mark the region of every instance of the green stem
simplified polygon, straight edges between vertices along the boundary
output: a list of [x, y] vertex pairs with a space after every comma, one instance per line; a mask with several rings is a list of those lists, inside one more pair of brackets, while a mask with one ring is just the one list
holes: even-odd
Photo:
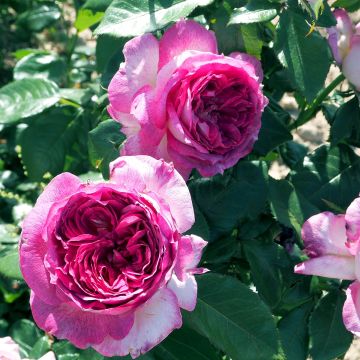
[[319, 110], [322, 103], [331, 92], [346, 78], [341, 74], [333, 80], [327, 87], [320, 91], [318, 95], [311, 104], [301, 111], [296, 121], [290, 125], [290, 131], [306, 123], [314, 117]]

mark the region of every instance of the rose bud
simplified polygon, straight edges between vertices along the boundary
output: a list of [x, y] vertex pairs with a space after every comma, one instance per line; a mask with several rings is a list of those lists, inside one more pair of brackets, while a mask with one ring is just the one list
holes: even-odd
[[313, 216], [304, 223], [302, 230], [302, 237], [304, 241], [305, 251], [310, 259], [295, 266], [295, 272], [300, 274], [313, 275], [348, 280], [355, 280], [348, 288], [346, 292], [347, 297], [343, 309], [343, 320], [346, 328], [350, 331], [358, 336], [360, 335], [360, 275], [358, 266], [360, 258], [359, 256], [360, 234], [360, 198], [356, 198], [347, 209], [345, 214], [336, 215], [330, 212], [324, 212]]
[[210, 176], [223, 171], [237, 163], [239, 159], [250, 153], [257, 138], [261, 124], [261, 116], [267, 101], [262, 92], [261, 80], [263, 76], [260, 62], [255, 58], [247, 54], [233, 53], [228, 56], [218, 54], [216, 40], [214, 34], [192, 20], [181, 20], [165, 31], [160, 41], [149, 33], [135, 38], [126, 43], [123, 49], [125, 61], [113, 78], [108, 88], [110, 104], [108, 110], [111, 116], [122, 124], [122, 130], [127, 136], [127, 140], [122, 150], [123, 155], [145, 154], [173, 161], [175, 168], [187, 179], [192, 169], [196, 169], [204, 176]]
[[24, 221], [20, 249], [20, 266], [25, 280], [31, 289], [31, 307], [34, 320], [40, 328], [60, 339], [66, 339], [79, 348], [92, 347], [104, 356], [124, 356], [130, 353], [134, 358], [149, 350], [182, 325], [181, 308], [191, 311], [196, 307], [197, 285], [194, 275], [206, 271], [201, 268], [197, 268], [205, 241], [194, 235], [180, 235], [189, 230], [194, 222], [194, 214], [190, 194], [184, 180], [171, 164], [145, 156], [125, 157], [117, 159], [110, 164], [110, 182], [82, 183], [80, 179], [69, 173], [60, 174], [49, 183]]
[[359, 65], [358, 65], [360, 58], [360, 29], [359, 24], [354, 27], [348, 14], [345, 10], [341, 9], [334, 10], [334, 15], [337, 21], [337, 25], [328, 29], [328, 35], [329, 33], [328, 41], [337, 64], [342, 67], [342, 70], [345, 76], [356, 89], [360, 91], [360, 78]]

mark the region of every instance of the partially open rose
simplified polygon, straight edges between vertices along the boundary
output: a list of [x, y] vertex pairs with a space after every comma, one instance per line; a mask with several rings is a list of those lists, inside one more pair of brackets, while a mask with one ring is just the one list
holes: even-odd
[[188, 230], [194, 222], [194, 214], [189, 192], [184, 181], [171, 164], [145, 156], [119, 158], [110, 165], [111, 180], [106, 183], [83, 183], [72, 174], [64, 173], [54, 178], [46, 188], [33, 209], [24, 221], [20, 251], [21, 270], [31, 290], [31, 306], [34, 318], [39, 327], [61, 339], [67, 339], [80, 348], [92, 347], [105, 356], [125, 355], [130, 354], [136, 357], [150, 349], [164, 339], [172, 330], [182, 325], [180, 307], [190, 311], [194, 309], [196, 303], [197, 287], [194, 274], [204, 272], [197, 267], [205, 241], [195, 236], [182, 236], [181, 232]]
[[357, 90], [360, 91], [360, 73], [359, 69], [360, 53], [360, 24], [353, 26], [352, 22], [347, 12], [342, 9], [337, 9], [333, 11], [338, 24], [328, 30], [329, 36], [328, 40], [334, 57], [339, 66], [341, 66], [344, 74], [351, 84], [352, 83]]
[[214, 34], [192, 20], [181, 20], [167, 30], [159, 41], [150, 33], [135, 38], [126, 43], [124, 50], [125, 60], [109, 85], [109, 114], [123, 125], [122, 130], [128, 138], [122, 150], [123, 155], [145, 154], [171, 160], [184, 177], [188, 177], [191, 169], [195, 168], [204, 176], [211, 176], [232, 166], [241, 158], [250, 153], [257, 138], [261, 123], [261, 114], [267, 102], [261, 90], [262, 72], [260, 62], [248, 54], [234, 53], [227, 56], [217, 54], [217, 45]]
[[330, 212], [324, 212], [313, 216], [304, 223], [302, 230], [302, 237], [304, 241], [305, 251], [310, 259], [295, 266], [295, 272], [300, 274], [315, 275], [338, 279], [353, 280], [346, 292], [347, 297], [343, 309], [343, 320], [346, 328], [353, 333], [360, 337], [360, 270], [359, 266], [360, 262], [360, 198], [356, 198], [347, 209], [345, 214], [336, 215]]

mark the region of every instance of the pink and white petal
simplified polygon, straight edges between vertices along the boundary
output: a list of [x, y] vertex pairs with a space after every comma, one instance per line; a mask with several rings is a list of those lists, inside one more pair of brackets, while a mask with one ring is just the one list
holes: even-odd
[[182, 236], [178, 244], [178, 251], [176, 263], [174, 268], [177, 276], [181, 281], [185, 281], [187, 273], [196, 268], [201, 259], [202, 254], [204, 247], [208, 244], [201, 237], [194, 235], [185, 235], [187, 236]]
[[308, 260], [302, 263], [296, 265], [294, 269], [295, 273], [307, 275], [313, 275], [331, 278], [341, 279], [348, 280], [356, 280], [355, 267], [355, 258], [353, 257], [338, 256], [332, 255], [325, 255], [319, 257]]
[[186, 20], [182, 19], [166, 30], [160, 41], [159, 50], [160, 55], [159, 58], [159, 69], [160, 69], [178, 55], [187, 50], [195, 50], [205, 52], [217, 53], [217, 43], [215, 35], [213, 32], [208, 30], [195, 21], [193, 20]]
[[167, 163], [163, 160], [157, 160], [149, 156], [141, 155], [136, 156], [123, 156], [117, 159], [110, 164], [110, 180], [125, 189], [131, 191], [135, 190], [143, 193], [154, 192], [158, 197], [162, 199], [169, 205], [171, 213], [175, 220], [180, 233], [188, 230], [194, 222], [194, 212], [190, 194], [185, 182], [181, 176], [174, 168], [173, 163]]
[[346, 245], [347, 238], [346, 235], [346, 224], [344, 215], [336, 215], [330, 212], [324, 212], [313, 216], [305, 222], [302, 228], [302, 237], [304, 242], [306, 254], [311, 257], [315, 257], [327, 254], [350, 256], [349, 251]]
[[360, 237], [360, 198], [356, 198], [349, 206], [346, 211], [345, 215], [346, 229], [346, 234], [348, 239], [352, 249], [353, 248], [354, 248], [352, 252], [355, 254], [357, 245], [359, 241]]
[[188, 311], [192, 311], [195, 309], [197, 297], [197, 283], [194, 275], [190, 274], [185, 275], [182, 282], [174, 273], [172, 277], [166, 286], [176, 295], [180, 307]]
[[58, 302], [56, 295], [56, 288], [50, 284], [49, 275], [44, 265], [44, 258], [47, 251], [47, 247], [42, 237], [42, 230], [47, 218], [51, 205], [58, 200], [62, 200], [75, 192], [81, 185], [80, 179], [69, 173], [64, 173], [55, 177], [46, 187], [43, 192], [39, 197], [34, 207], [24, 220], [22, 226], [22, 230], [20, 248], [20, 267], [25, 280], [30, 288], [42, 299], [50, 304], [54, 304]]
[[132, 314], [122, 316], [110, 315], [103, 315], [99, 313], [84, 311], [76, 307], [72, 304], [63, 303], [56, 306], [50, 305], [44, 302], [36, 295], [32, 291], [30, 301], [33, 316], [37, 325], [42, 329], [60, 339], [67, 339], [76, 346], [80, 348], [85, 348], [103, 342], [107, 335], [115, 339], [119, 340], [128, 335], [130, 330], [133, 326], [134, 318]]
[[138, 134], [141, 128], [139, 123], [137, 119], [132, 114], [126, 113], [120, 113], [119, 111], [117, 120], [121, 123], [122, 126], [120, 131], [128, 137]]
[[124, 339], [117, 341], [109, 336], [100, 344], [94, 346], [94, 349], [104, 356], [124, 356], [130, 353], [133, 359], [148, 351], [165, 339], [173, 330], [181, 327], [182, 323], [181, 314], [176, 296], [172, 291], [166, 288], [162, 288], [150, 299], [136, 310], [134, 324], [128, 335]]
[[343, 321], [345, 326], [347, 330], [351, 332], [357, 336], [360, 336], [360, 283], [357, 281], [355, 281], [347, 288], [346, 293], [346, 298], [343, 309]]
[[353, 43], [353, 44], [350, 51], [343, 61], [343, 64], [342, 69], [343, 73], [350, 83], [359, 91], [360, 91], [360, 73], [359, 69], [360, 49], [360, 38], [359, 36], [359, 41]]
[[108, 92], [109, 100], [110, 104], [107, 109], [111, 117], [116, 120], [121, 121], [121, 113], [127, 113], [131, 110], [131, 105], [135, 91], [130, 88], [129, 82], [124, 68], [122, 66], [117, 72], [112, 79], [108, 87]]
[[236, 52], [232, 52], [229, 56], [249, 65], [251, 65], [253, 69], [253, 73], [258, 77], [258, 81], [261, 83], [263, 80], [263, 72], [261, 62], [255, 57], [251, 55], [244, 53]]
[[156, 85], [156, 81], [159, 59], [159, 41], [151, 34], [145, 34], [134, 38], [126, 43], [123, 51], [125, 58], [125, 69], [129, 84], [130, 91], [134, 94], [140, 90], [144, 86], [149, 85], [153, 87]]
[[51, 351], [50, 351], [47, 353], [38, 360], [56, 360], [55, 354]]
[[0, 338], [0, 360], [21, 360], [20, 353], [20, 349], [18, 344], [13, 341], [11, 337], [7, 336], [8, 337]]

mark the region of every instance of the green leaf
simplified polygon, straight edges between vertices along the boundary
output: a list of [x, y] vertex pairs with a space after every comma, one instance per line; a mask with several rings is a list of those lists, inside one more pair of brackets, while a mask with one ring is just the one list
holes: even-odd
[[31, 119], [30, 125], [21, 133], [19, 143], [21, 147], [22, 161], [25, 166], [29, 179], [33, 181], [41, 181], [44, 175], [49, 172], [52, 175], [56, 175], [62, 172], [64, 168], [65, 156], [70, 149], [76, 138], [77, 132], [75, 119], [77, 118], [78, 112], [74, 107], [63, 107], [55, 108], [45, 113], [39, 115]]
[[61, 17], [61, 12], [59, 7], [54, 3], [50, 3], [36, 5], [29, 10], [19, 15], [17, 20], [17, 24], [31, 31], [39, 32], [46, 28], [50, 26], [57, 20]]
[[100, 22], [103, 17], [104, 17], [104, 13], [102, 12], [93, 12], [92, 10], [88, 9], [80, 9], [77, 16], [76, 20], [74, 24], [75, 28], [80, 32]]
[[284, 163], [292, 169], [294, 167], [300, 162], [302, 162], [308, 151], [307, 147], [294, 141], [288, 141], [280, 147], [280, 151], [282, 159], [283, 159]]
[[191, 359], [202, 360], [221, 360], [220, 356], [216, 354], [216, 349], [212, 347], [208, 340], [194, 331], [184, 325], [181, 329], [173, 331], [169, 336], [154, 349], [154, 353], [157, 359], [166, 360], [187, 360]]
[[34, 53], [26, 56], [21, 59], [16, 65], [14, 69], [14, 80], [21, 80], [27, 78], [35, 78], [48, 79], [60, 84], [65, 76], [66, 69], [66, 65], [64, 60], [53, 54], [38, 54]]
[[333, 5], [334, 7], [339, 8], [343, 8], [347, 10], [347, 11], [354, 12], [360, 9], [360, 1], [358, 0], [337, 0]]
[[254, 146], [254, 151], [261, 155], [265, 155], [269, 152], [285, 142], [292, 140], [292, 136], [290, 132], [286, 126], [282, 121], [270, 107], [266, 107], [262, 117], [262, 123], [258, 139]]
[[332, 145], [336, 145], [341, 141], [345, 139], [349, 140], [350, 143], [356, 146], [360, 146], [360, 107], [359, 102], [356, 96], [338, 108], [335, 114], [335, 118], [330, 130], [330, 139]]
[[89, 132], [89, 146], [90, 158], [92, 163], [96, 168], [100, 168], [105, 178], [109, 178], [109, 164], [112, 160], [116, 159], [119, 155], [119, 147], [124, 140], [125, 140], [125, 136], [120, 132], [121, 127], [120, 124], [113, 120], [106, 120], [98, 125], [96, 128]]
[[279, 23], [277, 27], [277, 39], [274, 46], [280, 61], [287, 68], [293, 84], [306, 98], [308, 102], [311, 102], [322, 88], [330, 66], [331, 59], [327, 42], [318, 32], [314, 31], [309, 33], [310, 29], [303, 16], [290, 10], [288, 10], [281, 15]]
[[277, 13], [277, 8], [275, 4], [270, 3], [267, 1], [251, 0], [246, 6], [238, 9], [234, 9], [234, 10], [230, 18], [229, 24], [245, 24], [261, 22], [266, 22], [271, 20], [276, 17]]
[[234, 360], [270, 360], [278, 351], [278, 336], [272, 316], [265, 304], [261, 302], [258, 296], [242, 283], [234, 278], [215, 274], [205, 274], [197, 278], [198, 286], [198, 299], [196, 308], [193, 313], [184, 313], [187, 322], [200, 333], [208, 338], [212, 344], [222, 350], [230, 357]]
[[345, 210], [353, 200], [359, 195], [360, 181], [360, 159], [348, 145], [341, 145], [331, 148], [327, 145], [322, 145], [312, 153], [305, 157], [303, 163], [298, 165], [291, 173], [291, 181], [298, 194], [307, 199], [307, 201], [322, 211], [328, 210], [327, 201]]
[[40, 113], [46, 109], [54, 105], [59, 99], [59, 90], [57, 85], [53, 82], [43, 79], [22, 79], [24, 80], [15, 81], [1, 88], [0, 89], [0, 124], [3, 123], [9, 124], [17, 121]]
[[20, 269], [19, 264], [19, 258], [18, 245], [14, 246], [7, 246], [0, 251], [0, 259], [1, 257], [0, 266], [0, 274], [10, 279], [19, 280], [23, 279]]
[[225, 1], [224, 4], [220, 5], [214, 12], [212, 12], [208, 19], [212, 30], [215, 32], [219, 48], [220, 53], [228, 54], [234, 51], [243, 51], [260, 58], [261, 51], [263, 43], [261, 39], [261, 32], [258, 24], [253, 23], [249, 24], [235, 24], [228, 26], [232, 12], [232, 9], [228, 2]]
[[301, 228], [306, 219], [320, 211], [312, 204], [302, 194], [297, 192], [293, 185], [287, 180], [276, 180], [270, 177], [269, 180], [269, 198], [272, 211], [276, 219], [282, 224], [288, 227], [294, 227], [298, 234], [300, 234]]
[[[96, 67], [98, 72], [109, 71], [112, 73], [107, 76], [111, 78], [119, 68], [120, 63], [124, 61], [124, 57], [122, 51], [124, 44], [130, 39], [126, 38], [117, 38], [112, 36], [106, 35], [102, 35], [97, 38], [96, 47]], [[114, 66], [107, 66], [110, 65], [114, 64]]]
[[188, 16], [196, 7], [210, 5], [214, 0], [156, 0], [152, 1], [148, 0], [114, 0], [106, 10], [104, 18], [95, 32], [96, 35], [107, 34], [113, 35], [119, 37], [128, 37], [140, 35], [147, 32], [151, 32], [163, 28], [168, 24], [179, 19], [179, 18]]
[[220, 236], [231, 232], [241, 218], [254, 218], [264, 209], [267, 197], [267, 171], [266, 164], [262, 162], [252, 162], [240, 161], [235, 167], [230, 170], [224, 175], [217, 175], [211, 178], [202, 178], [191, 181], [189, 185], [193, 200], [205, 217], [210, 229], [210, 241], [214, 240]]
[[20, 347], [23, 352], [24, 357], [28, 357], [33, 347], [41, 336], [40, 332], [36, 326], [32, 321], [26, 319], [22, 319], [15, 322], [11, 327], [9, 333], [13, 340], [20, 345]]
[[46, 336], [44, 336], [37, 340], [37, 341], [30, 352], [29, 357], [32, 359], [39, 359], [49, 351], [51, 350], [51, 344], [50, 339]]
[[87, 0], [83, 6], [84, 9], [89, 9], [93, 11], [94, 12], [105, 12], [105, 11], [108, 7], [111, 4], [112, 0]]
[[339, 290], [334, 290], [328, 294], [320, 301], [318, 306], [313, 313], [310, 320], [310, 333], [312, 341], [312, 347], [310, 351], [311, 357], [315, 360], [331, 360], [342, 356], [347, 350], [351, 344], [353, 337], [353, 335], [345, 329], [343, 322], [342, 313], [343, 305], [346, 297], [343, 291]]
[[308, 325], [309, 316], [313, 307], [313, 302], [308, 302], [303, 305], [293, 310], [281, 319], [278, 325], [280, 335], [283, 349], [287, 359], [296, 360], [306, 360], [308, 355], [308, 346], [309, 342]]
[[60, 94], [61, 98], [66, 99], [81, 105], [84, 105], [89, 102], [93, 94], [93, 93], [90, 88], [85, 89], [67, 88], [62, 88], [64, 89], [60, 89]]

